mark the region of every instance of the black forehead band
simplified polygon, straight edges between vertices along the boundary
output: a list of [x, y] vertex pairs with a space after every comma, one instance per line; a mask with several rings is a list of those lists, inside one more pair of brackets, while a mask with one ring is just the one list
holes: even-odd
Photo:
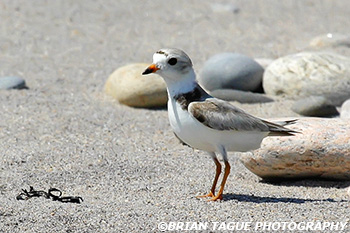
[[162, 51], [158, 51], [155, 53], [160, 54], [164, 54], [167, 58], [169, 55], [168, 54]]

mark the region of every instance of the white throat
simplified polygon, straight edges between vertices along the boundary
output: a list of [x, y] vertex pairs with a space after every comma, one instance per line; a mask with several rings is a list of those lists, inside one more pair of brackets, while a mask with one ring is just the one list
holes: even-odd
[[172, 78], [164, 78], [165, 81], [167, 85], [167, 88], [169, 97], [173, 97], [179, 94], [191, 92], [197, 85], [196, 78], [193, 68], [186, 74], [178, 74], [182, 76], [178, 77]]

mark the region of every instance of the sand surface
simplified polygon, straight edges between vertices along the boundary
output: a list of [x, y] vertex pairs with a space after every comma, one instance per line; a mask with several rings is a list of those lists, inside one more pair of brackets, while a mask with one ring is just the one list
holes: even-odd
[[[103, 86], [108, 76], [118, 67], [134, 62], [151, 62], [152, 53], [163, 47], [178, 47], [186, 51], [192, 59], [197, 72], [209, 57], [220, 52], [239, 52], [255, 58], [274, 58], [305, 50], [313, 37], [330, 33], [348, 34], [350, 2], [346, 0], [338, 1], [217, 1], [125, 1], [100, 0], [26, 1], [2, 0], [0, 4], [0, 76], [19, 76], [25, 78], [29, 90], [0, 91], [0, 232], [157, 232], [160, 222], [254, 222], [272, 221], [283, 222], [349, 221], [349, 197], [345, 192], [350, 182], [322, 181], [313, 180], [285, 181], [278, 184], [266, 183], [246, 169], [237, 159], [238, 154], [230, 153], [232, 169], [222, 202], [208, 202], [196, 199], [195, 195], [204, 194], [209, 190], [215, 171], [214, 164], [206, 153], [182, 146], [173, 135], [168, 122], [166, 110], [135, 109], [121, 105], [104, 95]], [[64, 191], [63, 195], [75, 195], [83, 197], [84, 202], [80, 204], [54, 202], [43, 197], [18, 202], [15, 198], [22, 188], [28, 189], [30, 185], [39, 190], [55, 187]], [[238, 105], [251, 113], [265, 118], [296, 115], [289, 110], [290, 101], [258, 105]], [[349, 55], [348, 50], [340, 48], [338, 52]]]

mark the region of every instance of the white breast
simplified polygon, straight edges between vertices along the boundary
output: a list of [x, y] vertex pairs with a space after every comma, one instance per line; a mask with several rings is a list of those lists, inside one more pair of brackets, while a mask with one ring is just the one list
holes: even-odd
[[187, 144], [197, 149], [212, 152], [218, 152], [218, 146], [224, 146], [227, 151], [232, 151], [243, 152], [259, 148], [263, 138], [267, 136], [268, 132], [242, 131], [225, 131], [215, 130], [204, 125], [195, 119], [187, 110], [183, 110], [179, 104], [172, 98], [169, 98], [168, 105], [168, 112], [170, 124], [177, 136]]

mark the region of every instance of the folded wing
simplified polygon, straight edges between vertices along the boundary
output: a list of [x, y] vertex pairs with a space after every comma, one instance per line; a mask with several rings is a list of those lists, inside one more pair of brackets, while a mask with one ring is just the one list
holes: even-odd
[[263, 120], [253, 116], [236, 107], [225, 101], [214, 98], [209, 98], [205, 100], [198, 102], [193, 102], [189, 105], [188, 110], [191, 115], [200, 122], [206, 126], [213, 129], [218, 130], [252, 131], [268, 132], [272, 135], [276, 135], [283, 136], [292, 135], [297, 132], [286, 128], [278, 124]]

